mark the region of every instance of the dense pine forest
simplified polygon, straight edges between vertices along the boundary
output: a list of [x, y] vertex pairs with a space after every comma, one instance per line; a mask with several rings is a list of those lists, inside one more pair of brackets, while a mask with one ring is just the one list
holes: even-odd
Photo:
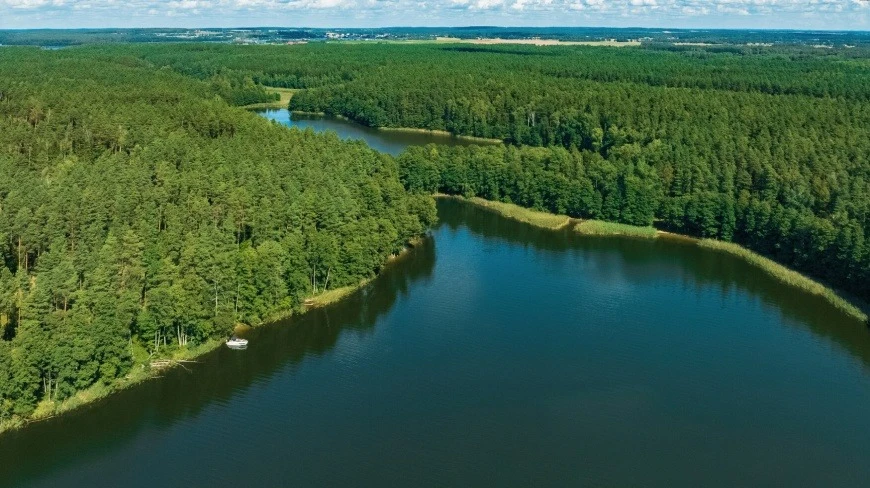
[[690, 46], [647, 46], [640, 48], [437, 45], [320, 45], [294, 49], [203, 46], [193, 51], [151, 47], [141, 52], [141, 58], [205, 80], [224, 75], [236, 81], [303, 89], [290, 102], [291, 109], [341, 115], [373, 127], [411, 127], [450, 131], [454, 134], [503, 139], [512, 147], [415, 149], [400, 158], [406, 184], [412, 191], [438, 191], [480, 196], [581, 217], [657, 226], [682, 233], [737, 242], [867, 299], [870, 295], [870, 110], [870, 58], [866, 49], [765, 48], [749, 46], [702, 48]]
[[[3, 47], [0, 57], [0, 420], [30, 415], [38, 405], [64, 400], [79, 391], [126, 376], [136, 364], [228, 334], [235, 323], [258, 323], [299, 307], [306, 296], [373, 277], [384, 261], [435, 221], [432, 191], [478, 196], [576, 216], [658, 227], [692, 235], [734, 241], [870, 300], [870, 58], [866, 49], [651, 46], [628, 48], [486, 46], [426, 44], [314, 44], [294, 46], [239, 46], [192, 44], [97, 45], [53, 51]], [[414, 127], [503, 140], [508, 144], [488, 147], [414, 147], [396, 159], [334, 136], [285, 129], [237, 107], [276, 99], [265, 87], [297, 88], [290, 109], [341, 115], [373, 127]]]
[[342, 142], [333, 136], [288, 130], [228, 104], [251, 87], [203, 82], [151, 66], [131, 56], [105, 56], [95, 52], [71, 50], [59, 52], [4, 48], [0, 53], [0, 337], [0, 420], [29, 415], [40, 402], [57, 402], [97, 383], [107, 384], [128, 374], [135, 364], [218, 337], [226, 337], [237, 322], [255, 324], [299, 307], [304, 297], [372, 277], [390, 255], [399, 252], [408, 240], [424, 232], [434, 219], [434, 204], [429, 196], [409, 196], [400, 184], [396, 162], [360, 143]]

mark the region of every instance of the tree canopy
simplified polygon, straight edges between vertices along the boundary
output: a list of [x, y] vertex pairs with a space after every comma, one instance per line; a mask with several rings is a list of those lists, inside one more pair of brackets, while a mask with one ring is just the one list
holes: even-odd
[[194, 79], [129, 56], [109, 56], [90, 50], [43, 51], [5, 47], [0, 52], [0, 238], [0, 418], [29, 414], [41, 400], [59, 401], [97, 382], [108, 383], [127, 374], [137, 355], [159, 354], [228, 334], [236, 322], [258, 323], [285, 311], [300, 308], [303, 299], [325, 289], [355, 284], [376, 274], [390, 254], [400, 251], [408, 240], [424, 232], [435, 218], [431, 196], [409, 195], [401, 185], [395, 160], [358, 142], [341, 142], [336, 136], [290, 130], [226, 103], [243, 103], [232, 95], [233, 86]]
[[[188, 347], [228, 333], [236, 322], [257, 323], [299, 306], [304, 297], [374, 276], [386, 259], [435, 221], [432, 191], [473, 195], [581, 217], [657, 226], [688, 234], [739, 243], [868, 299], [870, 295], [870, 67], [866, 49], [763, 48], [756, 46], [701, 47], [648, 45], [640, 48], [551, 47], [420, 44], [316, 44], [292, 46], [189, 44], [94, 45], [57, 51], [4, 47], [0, 52], [0, 419], [27, 415], [42, 401], [62, 400], [87, 387], [127, 375], [135, 358]], [[265, 86], [297, 88], [288, 108], [342, 115], [370, 126], [445, 130], [455, 134], [503, 139], [507, 145], [483, 147], [412, 147], [397, 159], [335, 136], [286, 129], [236, 107], [276, 99]]]

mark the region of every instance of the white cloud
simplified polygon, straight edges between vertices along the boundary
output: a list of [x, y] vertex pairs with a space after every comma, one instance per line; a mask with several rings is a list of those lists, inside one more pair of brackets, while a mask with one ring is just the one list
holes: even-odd
[[3, 3], [12, 8], [24, 8], [22, 9], [38, 8], [44, 6], [49, 2], [46, 0], [3, 0]]

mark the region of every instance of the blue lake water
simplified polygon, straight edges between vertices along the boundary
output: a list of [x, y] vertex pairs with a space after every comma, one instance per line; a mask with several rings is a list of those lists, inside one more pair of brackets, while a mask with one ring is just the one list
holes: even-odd
[[587, 237], [533, 228], [459, 201], [447, 200], [438, 202], [440, 223], [428, 240], [388, 267], [380, 277], [341, 303], [249, 332], [250, 346], [246, 351], [218, 350], [186, 369], [179, 369], [76, 412], [0, 437], [0, 486], [214, 486], [865, 486], [870, 478], [870, 370], [870, 336], [864, 326], [820, 300], [784, 286], [739, 259], [678, 241]]

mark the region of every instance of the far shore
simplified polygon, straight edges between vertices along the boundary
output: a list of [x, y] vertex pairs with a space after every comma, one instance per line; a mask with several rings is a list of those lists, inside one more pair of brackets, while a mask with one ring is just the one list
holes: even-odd
[[740, 258], [756, 267], [783, 284], [823, 298], [840, 310], [870, 326], [870, 304], [837, 290], [737, 244], [711, 239], [702, 239], [690, 236], [657, 230], [652, 227], [641, 227], [603, 221], [574, 219], [563, 215], [557, 215], [501, 202], [495, 202], [476, 197], [469, 198], [443, 194], [435, 194], [435, 198], [453, 198], [463, 200], [496, 212], [505, 217], [542, 228], [553, 230], [561, 230], [570, 226], [574, 232], [589, 236], [616, 236], [653, 239], [664, 238], [684, 241], [713, 251], [727, 253]]
[[[387, 132], [395, 132], [414, 133], [438, 135], [471, 141], [492, 144], [505, 143], [502, 139], [480, 137], [454, 134], [448, 131], [442, 130], [396, 127], [371, 127], [361, 123], [351, 118], [339, 114], [333, 115], [329, 115], [324, 112], [293, 110], [287, 110], [292, 114], [317, 117], [327, 117], [354, 123], [369, 128]], [[247, 106], [242, 108], [255, 109], [286, 109], [286, 106], [276, 107], [269, 107], [257, 105]]]
[[464, 39], [452, 37], [437, 37], [435, 42], [442, 43], [463, 43], [481, 45], [489, 45], [512, 44], [523, 45], [546, 46], [598, 46], [617, 47], [640, 46], [642, 42], [633, 40], [627, 41], [610, 40], [594, 41], [564, 41], [553, 39], [542, 39], [538, 38], [516, 39], [490, 38]]
[[433, 39], [388, 39], [366, 40], [348, 40], [338, 39], [325, 41], [328, 43], [356, 45], [361, 44], [461, 44], [488, 45], [522, 45], [542, 47], [563, 46], [592, 46], [615, 47], [630, 47], [642, 45], [641, 41], [634, 40], [622, 41], [614, 39], [590, 41], [564, 41], [556, 39], [544, 39], [535, 37], [515, 39], [497, 38], [479, 38], [437, 37]]
[[290, 100], [295, 93], [300, 90], [285, 88], [264, 86], [263, 88], [268, 92], [279, 95], [280, 99], [270, 102], [266, 102], [253, 104], [242, 106], [242, 108], [254, 110], [263, 109], [278, 109], [287, 108]]
[[435, 135], [441, 135], [465, 140], [489, 143], [504, 143], [503, 139], [476, 137], [477, 136], [459, 135], [443, 130], [413, 128], [379, 127], [376, 129], [383, 131], [430, 134]]

